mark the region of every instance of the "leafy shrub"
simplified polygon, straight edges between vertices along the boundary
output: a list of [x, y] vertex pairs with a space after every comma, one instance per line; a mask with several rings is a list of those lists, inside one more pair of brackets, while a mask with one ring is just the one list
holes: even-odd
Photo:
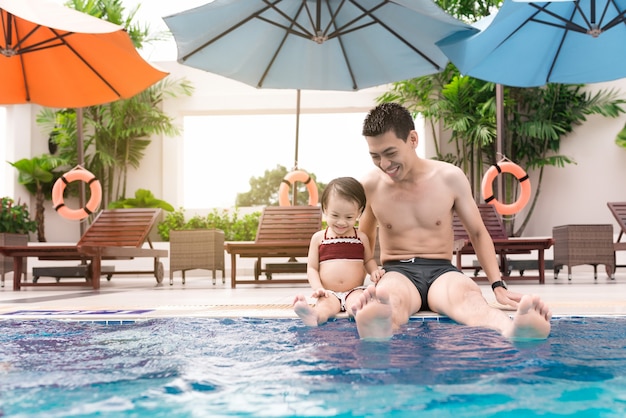
[[15, 203], [13, 199], [8, 197], [2, 197], [0, 200], [0, 232], [5, 233], [10, 233], [27, 234], [30, 232], [35, 232], [37, 228], [37, 223], [30, 219], [30, 215], [26, 204]]
[[166, 211], [174, 211], [174, 207], [166, 201], [159, 199], [157, 199], [151, 191], [144, 189], [138, 189], [135, 193], [135, 197], [131, 198], [121, 199], [117, 201], [111, 202], [108, 206], [109, 209], [138, 208], [160, 208]]
[[169, 241], [169, 230], [176, 230], [205, 229], [219, 229], [224, 231], [226, 241], [253, 241], [255, 238], [261, 212], [256, 212], [240, 217], [238, 211], [230, 212], [226, 210], [219, 211], [215, 209], [204, 217], [197, 215], [186, 221], [184, 208], [181, 208], [167, 214], [163, 221], [158, 224], [158, 230], [159, 234], [164, 241]]

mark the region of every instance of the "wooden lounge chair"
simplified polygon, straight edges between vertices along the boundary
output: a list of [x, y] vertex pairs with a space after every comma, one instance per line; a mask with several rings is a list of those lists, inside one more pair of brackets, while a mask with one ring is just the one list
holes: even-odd
[[[321, 228], [322, 215], [320, 206], [271, 206], [264, 209], [260, 219], [256, 237], [254, 242], [225, 242], [225, 249], [231, 256], [231, 287], [235, 288], [237, 284], [273, 284], [296, 283], [308, 283], [307, 279], [292, 278], [288, 279], [272, 280], [272, 273], [306, 273], [306, 263], [294, 261], [279, 263], [262, 264], [262, 258], [286, 258], [307, 257], [311, 236]], [[237, 256], [242, 257], [256, 258], [254, 280], [245, 280], [237, 279], [236, 264]], [[266, 274], [267, 280], [260, 281], [259, 277], [262, 273]]]
[[[614, 256], [616, 251], [621, 251], [626, 250], [626, 242], [621, 241], [626, 233], [626, 202], [608, 202], [607, 205], [612, 213], [620, 228], [620, 231], [616, 240], [613, 246], [614, 248]], [[613, 279], [615, 271], [610, 272], [607, 267], [607, 273]], [[618, 267], [626, 267], [626, 265], [616, 265], [616, 258], [614, 268], [615, 269]]]
[[[498, 258], [501, 272], [504, 279], [520, 279], [531, 280], [538, 279], [541, 284], [545, 284], [545, 261], [544, 254], [545, 250], [551, 247], [553, 243], [552, 238], [510, 238], [507, 236], [506, 229], [502, 220], [492, 205], [488, 204], [479, 204], [478, 206], [484, 223], [488, 231], [492, 238]], [[529, 254], [533, 251], [537, 251], [537, 260], [536, 267], [538, 270], [538, 276], [529, 276], [520, 274], [520, 276], [510, 276], [511, 269], [508, 263], [507, 255], [516, 254]], [[462, 269], [471, 268], [462, 265], [462, 256], [468, 254], [476, 254], [469, 239], [467, 232], [455, 213], [453, 223], [455, 241], [460, 240], [464, 241], [463, 247], [455, 250], [457, 268]], [[479, 268], [471, 266], [476, 272], [475, 277]]]
[[[153, 249], [152, 244], [148, 239], [150, 248], [142, 248], [160, 213], [161, 209], [116, 209], [114, 210], [103, 210], [85, 232], [77, 244], [72, 246], [56, 245], [0, 246], [0, 253], [14, 258], [13, 290], [19, 290], [23, 286], [90, 286], [94, 289], [100, 289], [101, 264], [102, 260], [128, 260], [140, 257], [154, 258], [153, 271], [117, 271], [112, 274], [139, 274], [152, 273], [160, 284], [164, 275], [163, 264], [159, 261], [159, 257], [167, 257], [169, 251]], [[88, 273], [86, 282], [82, 283], [72, 282], [45, 282], [21, 283], [20, 279], [22, 272], [22, 260], [28, 257], [36, 257], [42, 260], [60, 261], [67, 260], [80, 260], [88, 263]]]

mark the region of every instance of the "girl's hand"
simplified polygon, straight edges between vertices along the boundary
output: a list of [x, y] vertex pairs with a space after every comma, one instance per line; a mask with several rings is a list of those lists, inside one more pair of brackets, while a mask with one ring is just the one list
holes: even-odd
[[385, 273], [385, 270], [381, 268], [380, 268], [370, 274], [370, 278], [373, 283], [377, 283], [380, 279]]
[[319, 298], [326, 297], [329, 295], [327, 291], [327, 290], [322, 287], [315, 290], [314, 291], [312, 295], [313, 298]]

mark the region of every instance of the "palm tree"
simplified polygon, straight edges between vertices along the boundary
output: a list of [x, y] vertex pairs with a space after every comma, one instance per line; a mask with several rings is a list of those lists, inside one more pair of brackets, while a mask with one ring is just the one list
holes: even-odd
[[[584, 90], [582, 85], [549, 84], [539, 88], [504, 88], [504, 109], [507, 128], [503, 140], [503, 152], [507, 158], [528, 169], [537, 169], [539, 176], [529, 211], [517, 230], [512, 232], [514, 219], [507, 222], [511, 235], [520, 236], [528, 223], [540, 194], [545, 165], [560, 167], [576, 162], [569, 157], [559, 154], [561, 140], [577, 126], [582, 124], [588, 115], [596, 114], [614, 118], [625, 112], [622, 107], [626, 101], [614, 91], [603, 90], [593, 94]], [[460, 75], [448, 69], [447, 73], [394, 83], [392, 90], [380, 97], [379, 102], [394, 101], [402, 103], [416, 113], [420, 112], [434, 125], [440, 122], [450, 134], [457, 151], [455, 155], [443, 155], [438, 151], [437, 158], [454, 163], [463, 169], [470, 180], [475, 197], [479, 201], [481, 180], [486, 166], [501, 160], [502, 156], [496, 155], [496, 121], [495, 84]], [[505, 176], [506, 187], [504, 200], [510, 201], [515, 192], [514, 179], [510, 176]], [[440, 80], [448, 74], [448, 83]], [[435, 143], [440, 141], [434, 131]], [[427, 79], [433, 77], [439, 81], [433, 82]], [[432, 90], [424, 90], [425, 85]]]
[[[616, 90], [602, 90], [595, 93], [584, 91], [582, 85], [568, 85], [551, 83], [542, 88], [529, 89], [511, 88], [509, 92], [511, 99], [511, 106], [505, 108], [508, 113], [506, 134], [504, 140], [504, 148], [516, 161], [520, 161], [529, 169], [538, 170], [538, 181], [528, 214], [514, 234], [521, 235], [529, 221], [530, 217], [539, 198], [545, 166], [563, 167], [567, 164], [576, 163], [571, 158], [558, 154], [561, 140], [573, 131], [574, 127], [584, 124], [588, 115], [598, 114], [608, 118], [615, 118], [626, 112], [622, 107], [626, 102]], [[514, 187], [507, 187], [508, 192], [512, 195]], [[512, 196], [506, 196], [511, 200]]]
[[19, 171], [18, 182], [23, 185], [35, 196], [36, 200], [35, 220], [37, 224], [37, 234], [39, 242], [46, 242], [45, 233], [44, 214], [45, 210], [44, 205], [44, 201], [51, 196], [51, 191], [55, 176], [54, 169], [67, 164], [64, 159], [45, 154], [44, 155], [27, 159], [25, 158], [10, 164]]
[[[127, 171], [129, 167], [138, 167], [146, 149], [150, 143], [150, 137], [155, 134], [178, 135], [179, 129], [170, 117], [162, 111], [161, 104], [165, 97], [175, 97], [192, 94], [193, 88], [187, 80], [174, 80], [167, 78], [131, 98], [97, 106], [84, 108], [84, 124], [86, 128], [84, 143], [84, 167], [93, 173], [100, 180], [103, 190], [103, 206], [106, 207], [110, 202], [126, 198]], [[136, 47], [140, 48], [142, 44], [151, 40], [148, 36], [149, 28], [132, 22], [139, 6], [132, 10], [125, 16], [126, 11], [121, 0], [70, 0], [67, 5], [78, 10], [123, 26], [129, 34]], [[59, 155], [71, 163], [78, 164], [77, 151], [77, 132], [75, 111], [71, 109], [54, 110], [44, 109], [38, 114], [37, 121], [42, 127], [55, 133], [54, 140], [58, 145]]]
[[[379, 102], [397, 101], [416, 113], [421, 113], [433, 128], [433, 134], [437, 158], [451, 162], [462, 168], [470, 181], [475, 198], [479, 200], [481, 181], [486, 166], [499, 161], [503, 156], [496, 155], [497, 146], [495, 84], [463, 75], [450, 63], [442, 73], [394, 83], [391, 90], [378, 98]], [[549, 84], [543, 87], [531, 88], [505, 87], [503, 102], [506, 128], [502, 152], [508, 158], [529, 169], [537, 169], [539, 175], [535, 193], [529, 210], [519, 229], [513, 232], [515, 219], [506, 221], [510, 235], [520, 236], [527, 225], [539, 197], [545, 165], [560, 167], [576, 162], [570, 158], [559, 154], [560, 141], [578, 125], [582, 124], [588, 115], [597, 114], [614, 118], [625, 112], [622, 107], [626, 102], [614, 91], [600, 91], [594, 94], [583, 91], [583, 85]], [[492, 12], [501, 2], [497, 0], [436, 0], [437, 4], [450, 14], [465, 21], [474, 22]], [[435, 128], [439, 123], [450, 134], [457, 153], [444, 155], [440, 152], [438, 135]], [[505, 176], [505, 200], [510, 201], [515, 193], [516, 180], [509, 176]]]

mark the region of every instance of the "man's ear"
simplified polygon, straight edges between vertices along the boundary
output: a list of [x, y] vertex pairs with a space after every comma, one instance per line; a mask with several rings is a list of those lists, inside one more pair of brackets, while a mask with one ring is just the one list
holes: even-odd
[[413, 130], [409, 132], [408, 142], [409, 140], [411, 144], [414, 149], [416, 149], [418, 145], [419, 141], [419, 137], [418, 136], [417, 131]]

